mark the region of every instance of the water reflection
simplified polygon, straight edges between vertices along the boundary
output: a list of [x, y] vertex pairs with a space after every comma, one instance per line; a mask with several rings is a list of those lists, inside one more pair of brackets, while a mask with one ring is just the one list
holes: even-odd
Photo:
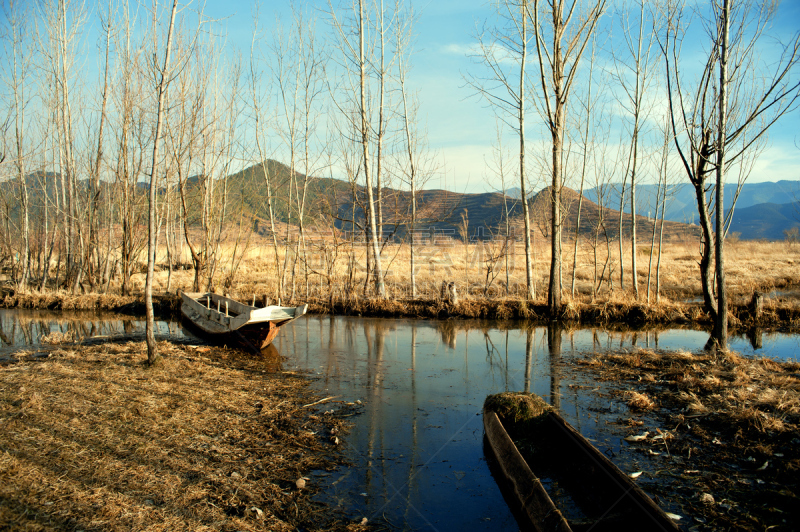
[[[705, 343], [707, 332], [687, 330], [612, 332], [597, 328], [563, 330], [556, 326], [520, 326], [516, 324], [452, 320], [440, 321], [391, 320], [311, 316], [283, 327], [266, 362], [284, 357], [283, 368], [307, 370], [318, 377], [314, 384], [325, 394], [349, 401], [363, 400], [363, 414], [352, 417], [353, 430], [342, 442], [352, 466], [331, 473], [317, 472], [311, 481], [322, 485], [321, 501], [343, 508], [352, 518], [384, 519], [397, 527], [426, 530], [513, 530], [517, 527], [485, 462], [482, 446], [483, 427], [480, 414], [486, 394], [523, 390], [545, 396], [573, 426], [605, 452], [614, 453], [618, 465], [637, 458], [626, 455], [626, 447], [608, 422], [630, 414], [597, 391], [607, 384], [579, 381], [580, 374], [569, 370], [568, 363], [587, 351], [633, 347], [672, 349], [697, 349]], [[115, 316], [114, 320], [92, 313], [43, 313], [0, 310], [0, 338], [5, 345], [36, 345], [47, 333], [73, 331], [77, 338], [93, 336], [131, 337], [144, 332], [144, 319]], [[748, 355], [759, 345], [757, 353], [782, 358], [796, 358], [798, 336], [759, 332], [757, 342], [743, 337], [731, 339], [732, 348]], [[177, 322], [158, 322], [161, 335], [184, 335]], [[333, 401], [320, 408], [337, 409]]]
[[561, 411], [560, 376], [560, 371], [559, 364], [561, 357], [562, 335], [562, 325], [550, 321], [547, 327], [547, 333], [548, 349], [550, 369], [550, 403], [557, 411]]
[[[8, 354], [21, 347], [35, 347], [47, 342], [48, 338], [58, 338], [64, 341], [86, 341], [91, 339], [104, 338], [134, 339], [144, 334], [145, 326], [144, 318], [108, 313], [98, 313], [86, 311], [53, 312], [48, 311], [0, 309], [0, 357], [5, 358]], [[185, 332], [177, 321], [168, 321], [158, 320], [156, 324], [156, 334], [159, 339], [167, 339], [183, 341], [194, 337]]]
[[[629, 415], [627, 409], [598, 392], [607, 384], [581, 381], [568, 364], [583, 352], [622, 348], [698, 348], [708, 335], [702, 331], [656, 331], [610, 332], [599, 328], [564, 330], [555, 325], [509, 328], [508, 324], [454, 320], [440, 321], [391, 320], [313, 316], [288, 325], [275, 342], [286, 361], [285, 366], [308, 371], [320, 376], [316, 384], [322, 393], [350, 401], [363, 400], [363, 414], [350, 418], [355, 423], [352, 432], [342, 441], [353, 467], [316, 475], [313, 481], [322, 484], [321, 501], [343, 508], [351, 518], [384, 519], [401, 528], [428, 530], [496, 530], [517, 529], [485, 462], [482, 447], [483, 429], [480, 414], [484, 398], [493, 392], [527, 390], [547, 398], [573, 426], [622, 463], [634, 460], [609, 422]], [[798, 337], [783, 335], [764, 336], [762, 353], [775, 353], [776, 344], [793, 353]], [[732, 340], [738, 350], [751, 345], [746, 338]]]
[[542, 362], [561, 352], [561, 332], [556, 329], [530, 328], [501, 331], [491, 327], [473, 328], [465, 323], [310, 317], [294, 324], [277, 339], [277, 347], [292, 365], [318, 373], [324, 393], [364, 401], [364, 415], [354, 418], [355, 427], [346, 440], [349, 458], [355, 466], [315, 480], [324, 484], [323, 502], [343, 507], [353, 517], [366, 516], [373, 520], [382, 516], [397, 526], [419, 529], [505, 530], [516, 526], [486, 466], [481, 445], [483, 430], [479, 414], [485, 396], [496, 391], [526, 389], [546, 395], [559, 388], [559, 377], [548, 381], [551, 370]]
[[759, 328], [754, 328], [747, 331], [746, 335], [753, 349], [754, 350], [758, 350], [763, 348], [763, 330]]

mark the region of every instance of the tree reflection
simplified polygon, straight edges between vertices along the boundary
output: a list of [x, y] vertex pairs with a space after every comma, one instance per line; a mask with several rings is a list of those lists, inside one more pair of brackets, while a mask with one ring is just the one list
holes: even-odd
[[445, 321], [443, 322], [437, 322], [437, 329], [441, 336], [443, 342], [451, 349], [456, 349], [456, 341], [457, 333], [455, 325], [452, 321]]
[[754, 350], [763, 349], [763, 330], [760, 328], [752, 328], [746, 332], [746, 336], [750, 342], [751, 345]]
[[560, 374], [560, 369], [559, 365], [562, 349], [562, 337], [563, 325], [557, 322], [549, 322], [547, 328], [547, 337], [550, 366], [550, 403], [557, 411], [561, 411]]
[[533, 352], [533, 337], [535, 330], [533, 327], [529, 325], [526, 331], [525, 363], [524, 382], [524, 391], [528, 393], [531, 391], [531, 376]]

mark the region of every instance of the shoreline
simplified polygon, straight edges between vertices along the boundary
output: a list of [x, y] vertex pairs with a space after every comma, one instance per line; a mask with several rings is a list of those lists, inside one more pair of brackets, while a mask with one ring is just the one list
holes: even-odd
[[[453, 304], [440, 299], [386, 299], [353, 297], [347, 300], [329, 300], [312, 296], [308, 301], [308, 314], [393, 318], [436, 319], [491, 319], [545, 323], [557, 321], [567, 325], [593, 325], [629, 327], [633, 328], [654, 325], [711, 327], [712, 323], [702, 304], [667, 301], [655, 304], [619, 300], [599, 302], [572, 301], [565, 304], [556, 320], [551, 320], [544, 302], [530, 302], [514, 298], [494, 299], [464, 298]], [[124, 296], [101, 294], [76, 295], [46, 292], [42, 293], [10, 294], [0, 298], [0, 307], [9, 309], [74, 310], [106, 311], [143, 316], [145, 310], [143, 297], [139, 295]], [[800, 304], [793, 298], [770, 298], [765, 300], [762, 311], [756, 315], [747, 299], [740, 295], [734, 295], [729, 310], [729, 329], [732, 334], [761, 329], [779, 330], [785, 332], [800, 332]], [[153, 304], [156, 315], [164, 317], [180, 316], [181, 298], [175, 293], [153, 294]], [[234, 294], [230, 295], [243, 301], [253, 298]], [[284, 304], [299, 304], [302, 300], [298, 299]]]
[[[11, 474], [6, 501], [21, 499], [37, 518], [51, 515], [52, 490], [63, 489], [57, 482], [43, 483], [34, 494], [21, 480], [42, 472], [18, 469], [37, 460], [36, 449], [43, 443], [41, 426], [70, 442], [95, 443], [76, 450], [69, 445], [44, 446], [48, 469], [64, 473], [86, 465], [68, 454], [73, 450], [82, 458], [103, 449], [116, 462], [134, 461], [128, 467], [164, 464], [190, 487], [199, 474], [212, 505], [185, 515], [174, 493], [162, 489], [171, 497], [153, 498], [150, 488], [134, 493], [138, 506], [128, 506], [131, 494], [103, 480], [104, 491], [69, 495], [77, 510], [61, 507], [59, 511], [85, 528], [90, 511], [82, 499], [90, 500], [96, 516], [119, 512], [128, 519], [150, 519], [153, 530], [174, 528], [177, 519], [210, 519], [212, 514], [244, 531], [268, 521], [270, 529], [281, 530], [312, 522], [311, 529], [361, 530], [359, 524], [336, 515], [334, 524], [323, 524], [326, 510], [309, 501], [315, 486], [299, 491], [293, 487], [295, 480], [308, 472], [302, 460], [326, 460], [327, 451], [336, 452], [327, 418], [305, 408], [320, 397], [305, 396], [314, 377], [286, 373], [268, 374], [269, 357], [249, 357], [231, 350], [159, 342], [167, 354], [164, 365], [145, 370], [143, 341], [84, 346], [59, 345], [43, 360], [22, 356], [21, 361], [0, 369], [4, 392], [0, 397], [0, 451], [8, 451], [16, 444], [31, 445], [23, 460], [11, 461], [0, 452]], [[587, 353], [582, 360], [561, 362], [593, 382], [613, 380], [610, 400], [627, 402], [633, 410], [617, 422], [617, 428], [634, 437], [649, 431], [652, 437], [634, 444], [652, 464], [639, 481], [661, 494], [665, 488], [659, 482], [686, 482], [678, 497], [691, 512], [677, 512], [718, 523], [749, 521], [732, 503], [744, 508], [741, 490], [757, 486], [762, 496], [778, 495], [786, 477], [785, 467], [796, 471], [798, 462], [792, 441], [797, 435], [797, 419], [734, 408], [739, 424], [719, 416], [727, 408], [712, 402], [730, 380], [736, 385], [736, 394], [770, 390], [749, 389], [766, 377], [765, 386], [781, 393], [797, 385], [797, 363], [781, 363], [707, 354], [628, 349], [619, 352]], [[282, 476], [270, 477], [256, 466], [268, 455], [278, 453], [301, 464]], [[51, 399], [77, 377], [86, 379], [69, 400]], [[715, 456], [737, 468], [737, 478], [725, 482]], [[770, 392], [746, 403], [762, 404], [784, 396]], [[233, 500], [230, 493], [267, 494], [267, 498]], [[36, 436], [14, 437], [15, 432], [27, 431], [30, 424], [40, 431]], [[136, 444], [135, 436], [155, 434], [155, 443]], [[134, 430], [133, 444], [114, 435], [123, 430]], [[247, 437], [263, 440], [271, 436], [270, 446], [247, 444]], [[191, 437], [207, 447], [181, 445], [180, 438]], [[174, 465], [185, 457], [208, 468]], [[652, 436], [660, 427], [670, 434], [668, 446], [666, 436], [660, 440]], [[263, 432], [262, 422], [280, 433], [281, 439]], [[285, 453], [274, 444], [285, 437], [290, 447]], [[299, 514], [281, 513], [292, 504], [300, 505]], [[717, 504], [709, 506], [697, 497], [712, 495]], [[213, 514], [224, 500], [230, 503], [222, 515]], [[688, 488], [696, 481], [703, 482], [703, 493]], [[173, 297], [156, 298], [168, 310]], [[216, 404], [220, 397], [233, 402], [231, 407]], [[206, 400], [195, 400], [194, 393], [206, 393]], [[297, 387], [281, 387], [286, 381], [296, 381]], [[91, 296], [66, 303], [91, 302]], [[768, 461], [768, 477], [759, 470]], [[264, 521], [250, 508], [264, 511]], [[130, 391], [120, 394], [119, 386], [130, 386]], [[98, 415], [105, 415], [105, 421], [91, 422]], [[224, 429], [213, 419], [225, 419]], [[796, 494], [793, 481], [785, 485]], [[512, 320], [498, 326], [517, 326]], [[205, 427], [206, 433], [197, 433], [199, 424]], [[652, 459], [651, 449], [663, 455]], [[137, 468], [126, 482], [140, 474]], [[8, 511], [0, 502], [0, 514]], [[459, 326], [455, 320], [442, 324]], [[12, 460], [21, 454], [12, 450]], [[51, 373], [40, 379], [49, 366]], [[777, 439], [774, 431], [784, 429]]]
[[788, 509], [796, 507], [800, 493], [800, 456], [797, 445], [800, 440], [800, 365], [795, 361], [779, 361], [763, 357], [746, 358], [731, 352], [725, 354], [639, 348], [635, 350], [623, 350], [588, 353], [570, 365], [568, 369], [582, 375], [591, 383], [606, 382], [612, 386], [607, 400], [627, 405], [627, 412], [616, 421], [616, 426], [625, 436], [625, 445], [637, 455], [642, 476], [636, 481], [643, 489], [671, 501], [683, 518], [681, 525], [692, 530], [795, 530], [800, 522]]

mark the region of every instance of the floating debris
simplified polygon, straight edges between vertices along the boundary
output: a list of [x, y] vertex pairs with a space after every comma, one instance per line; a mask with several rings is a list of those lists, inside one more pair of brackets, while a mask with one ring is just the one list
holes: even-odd
[[647, 431], [642, 434], [638, 435], [631, 435], [624, 438], [625, 441], [632, 442], [638, 442], [642, 441], [646, 439], [650, 433], [650, 432]]

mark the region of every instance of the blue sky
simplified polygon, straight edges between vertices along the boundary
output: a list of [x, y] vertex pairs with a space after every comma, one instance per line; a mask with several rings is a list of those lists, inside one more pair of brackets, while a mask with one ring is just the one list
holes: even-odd
[[[486, 161], [493, 156], [492, 143], [496, 137], [494, 112], [465, 84], [464, 75], [468, 73], [480, 74], [481, 70], [466, 54], [476, 45], [475, 35], [477, 26], [492, 18], [493, 10], [485, 0], [425, 0], [413, 3], [417, 18], [415, 28], [416, 40], [409, 82], [411, 88], [418, 91], [420, 102], [420, 121], [426, 129], [430, 148], [436, 155], [442, 170], [437, 178], [428, 183], [428, 188], [446, 188], [474, 192], [499, 189], [498, 184], [487, 168]], [[782, 179], [800, 180], [800, 130], [797, 126], [800, 111], [795, 110], [770, 130], [769, 142], [749, 178], [750, 182], [775, 181]], [[245, 58], [251, 45], [253, 0], [209, 0], [205, 8], [206, 14], [218, 20], [218, 29], [226, 35], [231, 49], [239, 49]], [[328, 2], [324, 0], [309, 0], [304, 3], [274, 0], [261, 2], [259, 27], [268, 34], [276, 19], [289, 21], [292, 5], [300, 5], [317, 14], [320, 20], [317, 24], [320, 32], [328, 32], [327, 20]], [[800, 1], [783, 1], [780, 6], [771, 31], [785, 41], [800, 28]], [[529, 104], [527, 135], [530, 148], [545, 151], [547, 138], [542, 129], [541, 120]], [[90, 71], [97, 63], [95, 42], [96, 19], [92, 16], [86, 30], [88, 54], [83, 63]], [[626, 3], [610, 1], [604, 29], [614, 20], [611, 12]], [[699, 50], [699, 42], [690, 44], [683, 56], [690, 57]], [[504, 141], [509, 148], [517, 141], [507, 132]], [[611, 105], [604, 108], [613, 115], [619, 111]], [[598, 63], [608, 62], [608, 56], [598, 59]], [[568, 176], [567, 186], [577, 186]], [[612, 132], [621, 140], [620, 131]], [[384, 0], [388, 7], [394, 0]]]
[[[496, 135], [494, 113], [465, 86], [464, 73], [481, 71], [465, 54], [475, 43], [476, 27], [492, 16], [492, 7], [482, 0], [428, 0], [413, 3], [418, 17], [415, 29], [417, 36], [410, 81], [419, 94], [421, 107], [421, 120], [426, 125], [431, 149], [435, 150], [443, 163], [446, 177], [443, 181], [430, 183], [430, 187], [444, 186], [461, 190], [478, 192], [498, 188], [486, 170], [485, 159], [492, 157], [492, 143]], [[800, 130], [797, 126], [800, 113], [796, 110], [770, 130], [769, 144], [760, 157], [750, 177], [749, 182], [774, 181], [781, 179], [800, 179]], [[216, 16], [225, 17], [231, 43], [246, 50], [250, 40], [252, 4], [249, 0], [236, 0], [227, 2], [211, 2], [207, 9]], [[779, 5], [772, 32], [785, 40], [800, 28], [800, 1], [784, 2]], [[286, 18], [290, 12], [291, 2], [272, 1], [261, 4], [261, 26], [267, 28], [276, 16]], [[528, 134], [532, 144], [545, 138], [538, 124], [540, 120], [531, 107], [528, 117], [530, 127]], [[314, 0], [303, 4], [317, 11], [324, 20], [328, 8], [327, 1]], [[618, 8], [624, 2], [611, 2], [610, 9]], [[607, 15], [606, 22], [611, 22], [611, 15]], [[510, 146], [514, 137], [507, 137]], [[318, 24], [322, 30], [326, 24]]]

